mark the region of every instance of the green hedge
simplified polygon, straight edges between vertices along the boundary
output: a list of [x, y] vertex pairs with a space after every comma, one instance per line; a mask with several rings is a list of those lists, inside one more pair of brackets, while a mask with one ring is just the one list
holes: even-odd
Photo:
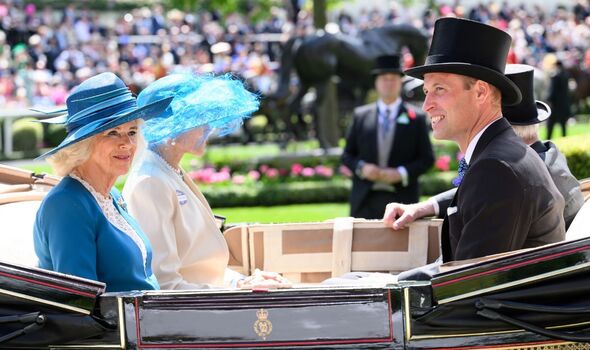
[[55, 124], [50, 124], [48, 127], [47, 134], [46, 139], [47, 137], [48, 146], [51, 147], [55, 147], [59, 145], [65, 138], [67, 134], [66, 129], [63, 125]]
[[315, 181], [288, 183], [272, 183], [270, 184], [258, 183], [252, 186], [245, 186], [239, 185], [221, 187], [211, 186], [201, 186], [200, 188], [212, 207], [264, 206], [269, 206], [306, 203], [337, 202], [347, 202], [350, 189], [350, 181], [346, 179], [337, 179], [332, 181]]
[[457, 171], [447, 171], [449, 172], [444, 172], [428, 173], [423, 175], [419, 178], [420, 192], [420, 196], [432, 196], [438, 194], [447, 190], [453, 187], [452, 181], [457, 175]]
[[[351, 185], [351, 180], [344, 178], [336, 178], [331, 180], [277, 183], [257, 183], [248, 186], [242, 185], [200, 185], [200, 188], [212, 207], [271, 206], [292, 204], [313, 203], [348, 202]], [[456, 176], [456, 172], [451, 172], [427, 174], [420, 177], [421, 195], [430, 196], [446, 190], [452, 187], [451, 180]]]
[[[219, 154], [214, 157], [204, 157], [203, 162], [218, 169], [226, 166], [230, 168], [232, 172], [246, 172], [250, 170], [257, 169], [262, 165], [267, 165], [268, 167], [280, 169], [290, 169], [293, 164], [298, 163], [306, 167], [314, 167], [320, 165], [337, 168], [340, 164], [341, 149], [331, 149], [325, 152], [320, 149], [315, 150], [307, 150], [296, 152], [283, 151], [285, 152], [269, 155], [260, 155], [256, 156], [252, 155], [248, 159], [247, 154], [241, 154], [226, 152], [229, 154], [223, 156]], [[182, 161], [183, 166], [188, 167], [195, 162], [195, 158], [191, 156], [187, 156]], [[264, 153], [264, 148], [261, 147], [260, 152]], [[235, 146], [229, 146], [230, 149]]]
[[565, 156], [569, 167], [573, 175], [578, 179], [582, 179], [590, 177], [590, 137], [587, 135], [578, 135], [559, 139], [554, 141], [557, 146]]
[[43, 135], [43, 129], [41, 123], [35, 122], [35, 118], [23, 118], [15, 121], [12, 126], [13, 130], [12, 136], [13, 140], [13, 150], [19, 152], [23, 152], [25, 156], [30, 156], [38, 153], [38, 147]]
[[[211, 147], [202, 159], [198, 159], [190, 155], [185, 156], [182, 161], [183, 167], [190, 168], [192, 164], [198, 165], [207, 164], [219, 169], [225, 166], [229, 167], [232, 172], [246, 172], [253, 169], [257, 169], [262, 165], [280, 169], [288, 169], [297, 162], [305, 167], [314, 167], [320, 165], [337, 168], [341, 165], [340, 159], [343, 148], [335, 148], [324, 151], [320, 149], [313, 143], [306, 144], [298, 145], [297, 149], [280, 150], [277, 145], [273, 144], [240, 146]], [[459, 152], [459, 148], [455, 142], [447, 141], [433, 140], [433, 149], [437, 158], [443, 155], [449, 155], [451, 159], [450, 170], [456, 170], [458, 162], [456, 158]], [[434, 167], [428, 172], [439, 172]]]

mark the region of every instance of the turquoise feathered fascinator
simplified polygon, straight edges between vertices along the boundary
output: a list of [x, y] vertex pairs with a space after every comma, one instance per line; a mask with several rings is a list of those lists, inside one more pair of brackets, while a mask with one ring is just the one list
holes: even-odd
[[137, 102], [140, 107], [165, 98], [173, 97], [172, 102], [160, 116], [146, 121], [143, 129], [145, 137], [148, 143], [158, 143], [177, 136], [196, 127], [207, 126], [212, 129], [220, 136], [230, 134], [243, 124], [243, 120], [251, 116], [259, 107], [259, 96], [247, 90], [242, 82], [229, 74], [219, 76], [184, 73], [185, 74], [172, 74], [157, 80], [149, 85], [138, 95]]

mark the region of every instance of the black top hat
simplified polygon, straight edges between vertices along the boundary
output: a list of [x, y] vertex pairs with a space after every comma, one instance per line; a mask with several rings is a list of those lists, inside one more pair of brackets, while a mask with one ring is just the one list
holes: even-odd
[[510, 106], [502, 106], [502, 115], [513, 125], [528, 125], [540, 123], [548, 118], [551, 114], [551, 110], [548, 105], [541, 101], [535, 101], [533, 83], [534, 69], [532, 66], [521, 64], [508, 64], [505, 73], [507, 77], [515, 83], [520, 90], [522, 95], [522, 101], [516, 105]]
[[376, 75], [384, 74], [389, 73], [393, 73], [403, 75], [403, 71], [401, 65], [400, 56], [396, 55], [383, 55], [376, 58], [375, 67], [371, 70], [371, 74]]
[[499, 29], [485, 24], [465, 19], [451, 18], [441, 18], [436, 21], [431, 45], [424, 65], [408, 69], [404, 73], [410, 76], [421, 79], [428, 73], [435, 72], [453, 73], [468, 76], [488, 82], [498, 88], [501, 92], [503, 105], [513, 105], [520, 102], [521, 98], [520, 90], [504, 74], [507, 56], [511, 43], [511, 36]]

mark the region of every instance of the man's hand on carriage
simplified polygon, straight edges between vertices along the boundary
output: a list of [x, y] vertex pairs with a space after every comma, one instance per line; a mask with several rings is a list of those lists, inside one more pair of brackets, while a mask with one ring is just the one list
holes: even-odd
[[389, 203], [386, 207], [383, 219], [386, 226], [389, 226], [396, 230], [402, 229], [411, 223], [418, 219], [435, 214], [434, 208], [430, 202], [427, 201], [413, 204]]

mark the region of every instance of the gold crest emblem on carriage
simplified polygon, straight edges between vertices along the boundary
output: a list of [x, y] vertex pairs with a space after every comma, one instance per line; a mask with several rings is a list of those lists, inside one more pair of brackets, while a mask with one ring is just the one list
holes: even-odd
[[272, 331], [272, 324], [268, 317], [268, 311], [261, 308], [256, 312], [257, 318], [254, 324], [253, 328], [256, 334], [264, 340], [266, 340], [266, 337], [269, 336]]

